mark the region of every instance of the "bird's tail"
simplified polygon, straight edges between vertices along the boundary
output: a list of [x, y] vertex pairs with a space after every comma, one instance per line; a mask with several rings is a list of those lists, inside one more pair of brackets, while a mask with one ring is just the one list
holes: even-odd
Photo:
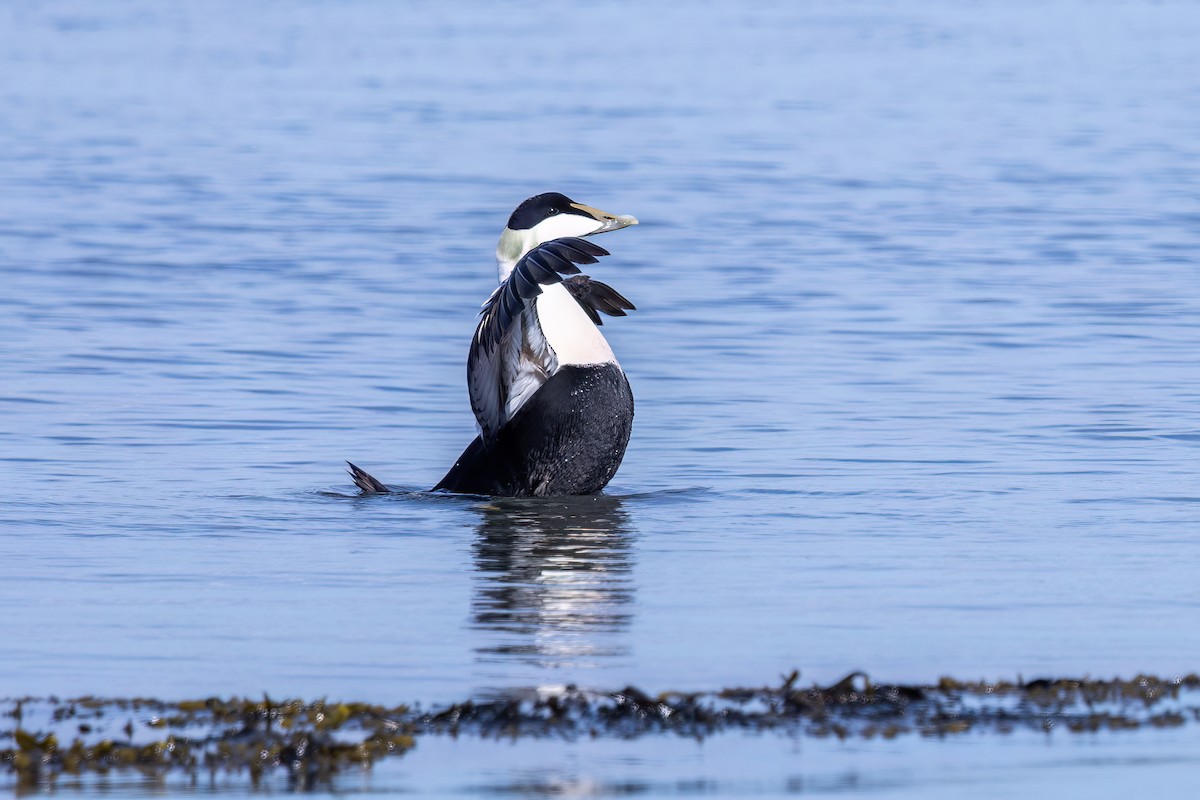
[[371, 475], [352, 463], [347, 461], [349, 472], [355, 485], [365, 494], [390, 493], [390, 490], [382, 483]]

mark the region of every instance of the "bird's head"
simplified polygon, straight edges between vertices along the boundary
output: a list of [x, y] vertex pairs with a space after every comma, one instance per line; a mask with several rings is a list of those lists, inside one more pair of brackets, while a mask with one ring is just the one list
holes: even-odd
[[574, 201], [561, 193], [551, 192], [534, 196], [521, 203], [513, 212], [500, 238], [497, 248], [497, 259], [500, 281], [505, 280], [520, 258], [537, 245], [557, 238], [589, 236], [639, 224], [634, 216], [611, 214]]

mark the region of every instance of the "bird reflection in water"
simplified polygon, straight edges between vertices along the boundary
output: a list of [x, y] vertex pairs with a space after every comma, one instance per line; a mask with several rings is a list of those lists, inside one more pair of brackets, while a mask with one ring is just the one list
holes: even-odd
[[532, 500], [496, 500], [477, 509], [481, 518], [473, 551], [479, 579], [472, 606], [474, 627], [499, 634], [501, 642], [475, 650], [482, 662], [514, 660], [543, 667], [581, 666], [600, 658], [624, 655], [628, 651], [620, 635], [630, 626], [633, 595], [630, 519], [615, 497], [589, 496]]

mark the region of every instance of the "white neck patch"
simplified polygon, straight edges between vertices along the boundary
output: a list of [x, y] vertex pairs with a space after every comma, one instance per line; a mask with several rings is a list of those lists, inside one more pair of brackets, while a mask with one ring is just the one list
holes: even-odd
[[593, 233], [603, 226], [602, 222], [589, 216], [582, 216], [575, 214], [559, 214], [543, 220], [532, 228], [524, 230], [513, 230], [506, 227], [502, 233], [497, 248], [497, 261], [499, 282], [504, 282], [521, 257], [539, 244], [563, 237], [580, 237]]

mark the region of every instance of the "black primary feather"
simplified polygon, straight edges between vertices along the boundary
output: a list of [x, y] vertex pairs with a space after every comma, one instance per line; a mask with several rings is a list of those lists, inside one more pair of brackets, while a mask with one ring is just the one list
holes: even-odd
[[[573, 259], [575, 262], [587, 265], [598, 263], [596, 256], [608, 255], [608, 252], [586, 240], [574, 238], [558, 240], [563, 243], [564, 249], [576, 253], [577, 257]], [[572, 246], [572, 242], [580, 242], [595, 249], [590, 251], [586, 249], [577, 249]], [[597, 254], [594, 250], [600, 250]]]
[[[505, 333], [524, 309], [527, 302], [542, 292], [541, 286], [561, 282], [564, 274], [570, 275], [580, 273], [576, 263], [596, 264], [599, 257], [610, 255], [607, 250], [584, 239], [573, 237], [566, 237], [539, 244], [520, 259], [509, 276], [482, 308], [477, 338], [489, 351], [498, 345]], [[620, 295], [609, 289], [610, 293], [627, 303]]]
[[612, 316], [626, 316], [626, 310], [636, 310], [635, 306], [626, 298], [610, 286], [585, 275], [577, 275], [563, 281], [564, 285], [595, 324], [599, 326], [603, 324], [599, 313], [603, 313]]

